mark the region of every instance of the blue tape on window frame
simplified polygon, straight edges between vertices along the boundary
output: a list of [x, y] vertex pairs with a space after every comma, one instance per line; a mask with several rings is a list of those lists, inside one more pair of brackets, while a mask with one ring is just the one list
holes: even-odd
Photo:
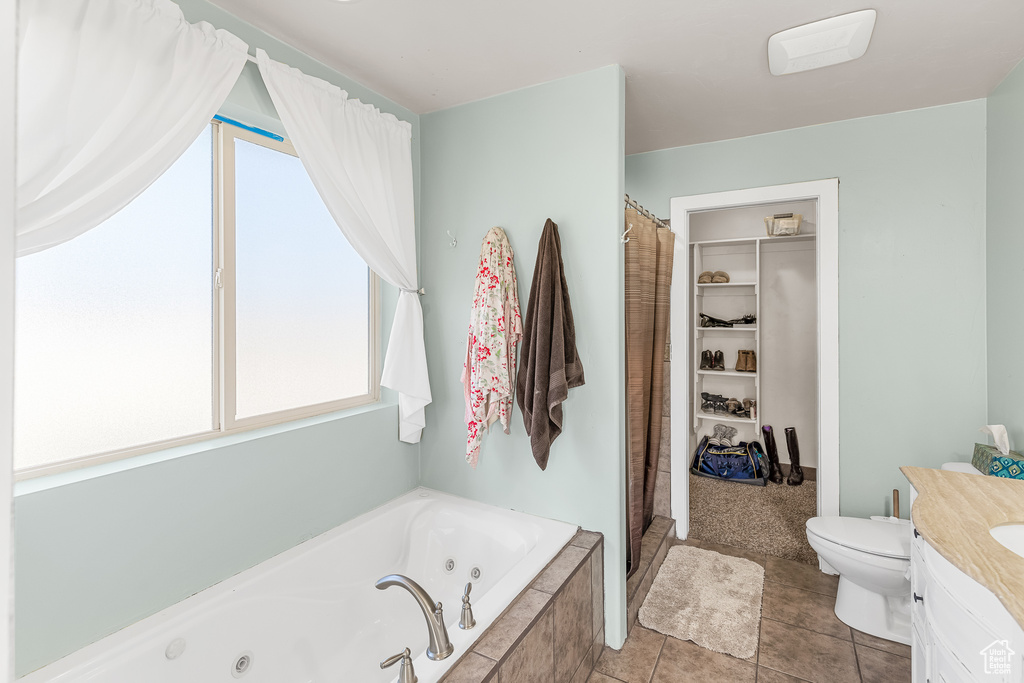
[[284, 137], [257, 127], [251, 126], [223, 116], [218, 114], [213, 117], [215, 120], [227, 123], [269, 138], [278, 141], [284, 141]]

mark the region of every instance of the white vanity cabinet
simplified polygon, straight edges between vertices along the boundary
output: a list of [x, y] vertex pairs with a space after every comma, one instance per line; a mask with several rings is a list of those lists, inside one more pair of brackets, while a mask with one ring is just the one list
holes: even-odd
[[915, 528], [911, 554], [912, 615], [912, 679], [914, 683], [971, 683], [975, 682], [1024, 683], [1024, 631], [993, 593], [958, 569], [935, 550]]

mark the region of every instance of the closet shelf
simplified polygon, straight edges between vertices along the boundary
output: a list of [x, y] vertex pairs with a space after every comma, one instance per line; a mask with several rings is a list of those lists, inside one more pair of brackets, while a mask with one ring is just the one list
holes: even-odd
[[[806, 233], [790, 236], [768, 237], [767, 235], [754, 237], [721, 239], [719, 240], [705, 240], [695, 241], [690, 244], [703, 247], [726, 246], [735, 246], [747, 244], [768, 243], [790, 241], [807, 241], [816, 239], [816, 233]], [[812, 225], [814, 224], [804, 220], [805, 224]]]
[[698, 333], [707, 332], [722, 332], [726, 333], [739, 332], [756, 332], [758, 328], [755, 324], [751, 326], [717, 327], [697, 327], [696, 329]]
[[730, 422], [748, 424], [756, 424], [757, 420], [756, 418], [743, 418], [728, 414], [711, 414], [698, 411], [696, 415], [696, 419], [713, 420], [724, 422]]
[[748, 237], [746, 238], [734, 238], [715, 240], [705, 240], [695, 241], [690, 244], [697, 245], [704, 247], [715, 246], [729, 246], [747, 244], [756, 244], [760, 237]]
[[729, 282], [727, 283], [698, 283], [696, 287], [703, 288], [717, 288], [740, 287], [756, 287], [757, 283], [755, 282]]
[[723, 371], [707, 370], [698, 370], [697, 375], [709, 375], [735, 377], [748, 377], [757, 378], [757, 372], [735, 371], [731, 371], [727, 370]]

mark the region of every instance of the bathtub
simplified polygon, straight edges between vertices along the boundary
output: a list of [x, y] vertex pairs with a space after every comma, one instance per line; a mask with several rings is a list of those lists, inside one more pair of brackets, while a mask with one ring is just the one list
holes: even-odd
[[[574, 535], [576, 526], [481, 504], [420, 487], [388, 503], [19, 679], [19, 683], [88, 681], [94, 683], [380, 683], [396, 680], [399, 665], [382, 671], [378, 662], [409, 647], [420, 683], [435, 683]], [[441, 601], [454, 654], [436, 663], [425, 657], [428, 635], [422, 612], [410, 594], [398, 586], [382, 591], [373, 588], [376, 580], [394, 572], [415, 579], [435, 601]], [[466, 631], [458, 628], [463, 588], [470, 581], [476, 628]]]

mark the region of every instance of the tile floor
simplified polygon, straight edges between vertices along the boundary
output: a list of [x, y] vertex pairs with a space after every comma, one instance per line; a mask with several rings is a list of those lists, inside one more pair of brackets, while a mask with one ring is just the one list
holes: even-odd
[[605, 647], [588, 683], [705, 683], [721, 681], [731, 683], [899, 683], [911, 681], [910, 647], [874, 637], [852, 629], [838, 620], [832, 611], [839, 578], [828, 576], [808, 565], [728, 546], [696, 541], [684, 542], [733, 556], [745, 557], [766, 567], [760, 637], [757, 653], [747, 661], [701, 648], [689, 641], [681, 641], [635, 625], [621, 651]]

